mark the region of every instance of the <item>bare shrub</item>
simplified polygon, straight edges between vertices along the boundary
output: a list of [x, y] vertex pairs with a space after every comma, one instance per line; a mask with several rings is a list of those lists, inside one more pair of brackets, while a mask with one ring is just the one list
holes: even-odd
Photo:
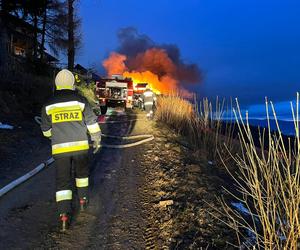
[[[230, 101], [230, 105], [226, 105], [225, 98], [221, 102], [217, 96], [214, 106], [206, 97], [202, 99], [199, 104], [196, 108], [198, 120], [197, 123], [197, 131], [200, 135], [198, 142], [198, 147], [205, 151], [207, 159], [210, 163], [214, 163], [218, 162], [218, 152], [224, 156], [228, 155], [222, 146], [224, 142], [230, 150], [233, 146], [233, 138], [234, 126], [233, 117], [228, 116], [228, 114], [231, 114], [232, 106]], [[224, 120], [224, 115], [225, 113], [228, 119]]]
[[95, 84], [87, 84], [84, 82], [85, 83], [78, 84], [76, 85], [76, 89], [78, 90], [80, 94], [87, 98], [88, 101], [93, 107], [96, 106], [96, 102], [95, 89]]
[[[228, 191], [228, 193], [234, 196], [243, 206], [248, 211], [246, 215], [233, 208], [230, 204], [220, 199], [223, 209], [220, 213], [225, 211], [230, 221], [224, 223], [236, 230], [237, 235], [240, 240], [244, 239], [242, 247], [252, 249], [299, 249], [300, 227], [299, 215], [300, 197], [300, 149], [299, 126], [299, 93], [297, 94], [296, 111], [291, 102], [291, 109], [294, 121], [295, 135], [295, 140], [289, 139], [287, 143], [284, 140], [278, 122], [275, 110], [274, 105], [266, 100], [266, 111], [269, 128], [262, 130], [259, 134], [260, 147], [256, 147], [249, 123], [247, 113], [244, 121], [237, 101], [237, 108], [234, 112], [239, 132], [239, 142], [242, 153], [237, 153], [227, 149], [238, 169], [237, 173], [232, 173], [230, 166], [223, 162], [228, 172], [234, 180], [241, 197], [238, 197]], [[277, 125], [278, 134], [271, 133], [270, 125], [269, 104]], [[265, 140], [266, 136], [268, 142], [265, 146]], [[247, 241], [244, 240], [248, 237]]]

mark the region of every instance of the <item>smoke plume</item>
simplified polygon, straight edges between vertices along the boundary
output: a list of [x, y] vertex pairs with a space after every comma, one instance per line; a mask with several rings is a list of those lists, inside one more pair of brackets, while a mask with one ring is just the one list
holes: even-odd
[[113, 74], [123, 74], [126, 69], [127, 71], [127, 68], [125, 64], [125, 62], [127, 58], [126, 56], [115, 52], [110, 53], [110, 57], [106, 59], [102, 62], [102, 64], [106, 70], [107, 71], [107, 75], [110, 76]]
[[[173, 44], [166, 44], [160, 45], [152, 41], [147, 35], [139, 34], [135, 28], [131, 27], [127, 27], [118, 31], [118, 37], [120, 44], [116, 52], [112, 52], [109, 57], [103, 63], [108, 75], [115, 74], [122, 74], [133, 79], [135, 83], [142, 82], [147, 82], [155, 90], [162, 93], [169, 93], [178, 91], [183, 89], [183, 85], [190, 83], [200, 83], [202, 79], [202, 75], [198, 65], [185, 63], [182, 58], [178, 47]], [[187, 93], [186, 91], [182, 91], [180, 92]]]

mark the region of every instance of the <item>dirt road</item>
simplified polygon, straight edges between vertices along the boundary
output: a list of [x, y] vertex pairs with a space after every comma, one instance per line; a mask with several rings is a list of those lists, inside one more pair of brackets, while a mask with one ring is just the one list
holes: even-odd
[[[91, 156], [91, 178], [90, 205], [86, 213], [78, 213], [75, 206], [76, 213], [70, 229], [66, 234], [57, 233], [57, 217], [54, 199], [54, 167], [52, 166], [0, 199], [0, 249], [199, 249], [208, 247], [208, 249], [230, 249], [226, 241], [232, 242], [232, 233], [206, 213], [210, 208], [202, 201], [206, 200], [218, 206], [214, 197], [223, 181], [215, 175], [210, 177], [205, 167], [200, 167], [199, 162], [193, 162], [188, 149], [178, 145], [174, 141], [176, 136], [166, 129], [156, 127], [155, 123], [144, 120], [144, 115], [135, 113], [127, 114], [113, 114], [106, 120], [111, 121], [127, 121], [129, 122], [101, 124], [103, 133], [113, 135], [155, 134], [155, 140], [137, 147], [125, 149], [108, 149], [104, 148], [96, 155]], [[121, 141], [104, 139], [103, 143], [116, 144], [122, 143]]]

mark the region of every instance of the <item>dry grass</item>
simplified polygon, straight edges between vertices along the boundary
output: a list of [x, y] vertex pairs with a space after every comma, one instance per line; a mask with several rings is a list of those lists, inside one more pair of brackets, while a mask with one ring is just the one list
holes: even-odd
[[[174, 129], [178, 133], [180, 133], [187, 137], [188, 141], [194, 146], [195, 150], [202, 149], [197, 152], [205, 155], [207, 161], [216, 162], [218, 158], [217, 155], [218, 148], [225, 142], [228, 147], [232, 147], [233, 130], [234, 128], [233, 123], [223, 123], [222, 118], [224, 111], [225, 101], [220, 102], [218, 97], [214, 106], [206, 97], [199, 104], [195, 99], [194, 104], [178, 96], [166, 96], [158, 98], [158, 102], [156, 114], [156, 119]], [[220, 151], [225, 153], [224, 150]]]
[[158, 98], [156, 114], [156, 119], [160, 121], [165, 123], [170, 126], [178, 132], [183, 132], [190, 127], [191, 121], [193, 119], [195, 119], [195, 115], [192, 104], [189, 102], [177, 96], [168, 96], [164, 97], [160, 97]]

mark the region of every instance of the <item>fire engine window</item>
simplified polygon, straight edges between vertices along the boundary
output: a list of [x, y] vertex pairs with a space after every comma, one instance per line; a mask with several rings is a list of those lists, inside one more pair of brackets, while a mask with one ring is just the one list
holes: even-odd
[[110, 96], [112, 98], [117, 99], [122, 98], [126, 98], [127, 96], [127, 89], [125, 88], [117, 88], [111, 87], [113, 88], [109, 88], [108, 91], [108, 96]]
[[107, 91], [104, 89], [98, 89], [98, 94], [104, 97], [105, 96], [107, 95]]

